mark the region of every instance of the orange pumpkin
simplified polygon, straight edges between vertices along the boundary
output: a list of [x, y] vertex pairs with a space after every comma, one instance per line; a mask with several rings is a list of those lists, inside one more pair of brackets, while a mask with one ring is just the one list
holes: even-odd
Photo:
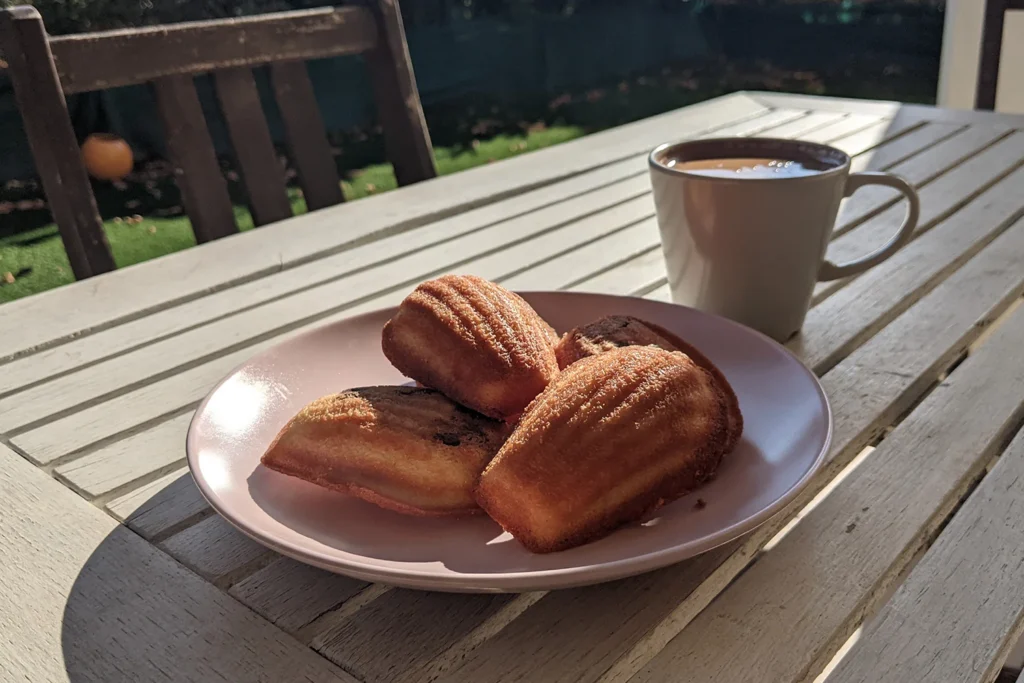
[[85, 166], [90, 175], [97, 179], [104, 180], [119, 180], [128, 174], [133, 169], [133, 153], [127, 142], [118, 136], [104, 133], [95, 133], [89, 135], [82, 145], [81, 149]]

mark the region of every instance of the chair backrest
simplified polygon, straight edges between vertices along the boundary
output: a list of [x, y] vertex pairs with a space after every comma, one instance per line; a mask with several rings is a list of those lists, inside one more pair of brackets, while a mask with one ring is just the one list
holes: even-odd
[[1005, 15], [1009, 10], [1024, 10], [1024, 0], [985, 0], [982, 36], [978, 75], [975, 97], [975, 108], [994, 111], [995, 107], [1004, 31]]
[[397, 0], [376, 0], [372, 7], [327, 8], [214, 21], [194, 22], [48, 38], [39, 11], [27, 5], [0, 10], [0, 40], [36, 166], [76, 277], [83, 278], [115, 268], [68, 112], [64, 95], [151, 82], [164, 131], [168, 152], [197, 241], [204, 242], [237, 232], [233, 209], [193, 81], [195, 74], [212, 73], [215, 89], [256, 226], [291, 216], [285, 180], [260, 103], [252, 68], [268, 65], [273, 93], [283, 121], [287, 147], [310, 211], [343, 201], [339, 179], [304, 60], [350, 54], [364, 54], [385, 139], [385, 147], [400, 185], [436, 176], [433, 154], [412, 70]]

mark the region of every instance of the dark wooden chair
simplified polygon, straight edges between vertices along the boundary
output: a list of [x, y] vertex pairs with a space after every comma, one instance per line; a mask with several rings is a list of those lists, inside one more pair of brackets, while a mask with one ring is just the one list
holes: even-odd
[[1012, 10], [1024, 10], [1024, 0], [985, 0], [982, 38], [976, 91], [975, 108], [985, 110], [994, 110], [995, 106], [1003, 40], [1005, 14]]
[[377, 0], [369, 7], [328, 8], [233, 19], [186, 23], [48, 38], [39, 11], [27, 5], [0, 10], [0, 41], [39, 176], [77, 279], [88, 277], [115, 268], [67, 109], [64, 95], [151, 82], [184, 205], [199, 243], [237, 232], [226, 181], [221, 172], [193, 80], [194, 75], [210, 71], [256, 226], [290, 217], [284, 171], [278, 160], [260, 103], [252, 68], [268, 65], [273, 92], [283, 121], [287, 147], [310, 211], [343, 201], [339, 179], [304, 62], [308, 59], [362, 53], [369, 71], [387, 152], [399, 184], [408, 184], [436, 176], [433, 154], [412, 70], [397, 0]]

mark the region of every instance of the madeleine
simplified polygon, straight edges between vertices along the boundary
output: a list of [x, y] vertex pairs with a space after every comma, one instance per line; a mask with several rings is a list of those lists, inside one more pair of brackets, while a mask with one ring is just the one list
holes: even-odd
[[585, 358], [567, 367], [527, 408], [507, 441], [482, 474], [475, 496], [480, 506], [530, 551], [541, 553], [563, 550], [601, 538], [620, 526], [638, 520], [665, 504], [699, 487], [714, 475], [725, 451], [728, 429], [726, 399], [712, 376], [683, 353], [666, 351], [652, 346], [629, 346]]
[[475, 276], [447, 275], [421, 284], [401, 304], [392, 319], [385, 325], [382, 336], [382, 350], [391, 363], [402, 373], [425, 386], [437, 389], [457, 402], [492, 418], [508, 419], [517, 415], [541, 392], [559, 371], [553, 347], [557, 338], [550, 326], [519, 296], [491, 282]]
[[437, 516], [469, 514], [480, 512], [472, 494], [481, 472], [499, 449], [507, 432], [507, 426], [461, 407], [435, 390], [400, 386], [383, 386], [354, 389], [318, 399], [302, 409], [281, 431], [260, 461], [268, 468], [334, 490], [346, 492], [388, 509], [408, 514]]

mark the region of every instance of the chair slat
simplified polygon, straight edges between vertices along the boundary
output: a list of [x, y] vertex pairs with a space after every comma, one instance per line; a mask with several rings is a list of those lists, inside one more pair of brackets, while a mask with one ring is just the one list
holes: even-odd
[[197, 242], [205, 242], [238, 232], [226, 183], [220, 169], [192, 77], [187, 75], [172, 75], [153, 80], [157, 104], [163, 124], [170, 159], [175, 167], [176, 178]]
[[174, 74], [193, 74], [231, 67], [261, 65], [283, 60], [300, 60], [361, 53], [374, 47], [377, 37], [374, 15], [364, 7], [326, 8], [223, 20], [202, 21], [57, 37], [50, 41], [65, 93], [73, 93], [135, 84]]
[[387, 154], [394, 167], [395, 176], [399, 185], [406, 185], [437, 176], [432, 148], [423, 113], [407, 47], [399, 8], [395, 0], [377, 0], [379, 40], [375, 48], [366, 53], [366, 61], [371, 77], [377, 112], [384, 129]]
[[228, 129], [234, 152], [247, 192], [254, 223], [259, 226], [285, 219], [292, 215], [285, 185], [284, 171], [277, 157], [262, 108], [253, 73], [249, 68], [241, 67], [216, 71], [214, 75], [215, 89]]
[[270, 75], [276, 101], [281, 113], [290, 154], [297, 171], [308, 210], [315, 210], [344, 202], [340, 181], [310, 79], [304, 62], [278, 62], [270, 66]]
[[69, 116], [40, 14], [33, 7], [16, 7], [0, 11], [0, 42], [8, 63], [8, 68], [37, 171], [41, 178], [49, 207], [57, 224], [75, 277], [79, 279], [113, 270], [115, 266]]

